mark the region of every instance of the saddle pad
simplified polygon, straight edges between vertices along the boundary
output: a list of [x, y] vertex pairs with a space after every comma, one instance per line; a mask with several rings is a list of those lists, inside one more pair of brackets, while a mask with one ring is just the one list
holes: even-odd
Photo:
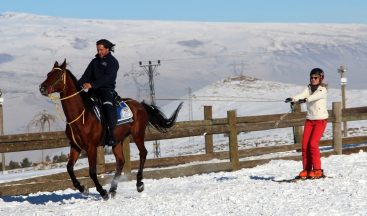
[[127, 104], [123, 101], [121, 101], [117, 107], [116, 105], [117, 117], [117, 125], [120, 125], [125, 123], [129, 123], [133, 121], [132, 116], [133, 118], [133, 114], [131, 110]]

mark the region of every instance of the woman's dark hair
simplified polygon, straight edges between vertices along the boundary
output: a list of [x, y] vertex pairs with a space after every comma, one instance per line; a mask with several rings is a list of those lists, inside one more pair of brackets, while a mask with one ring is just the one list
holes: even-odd
[[114, 52], [114, 48], [115, 44], [114, 44], [108, 40], [106, 39], [101, 39], [97, 41], [96, 44], [97, 45], [102, 45], [107, 49], [108, 49], [113, 52]]

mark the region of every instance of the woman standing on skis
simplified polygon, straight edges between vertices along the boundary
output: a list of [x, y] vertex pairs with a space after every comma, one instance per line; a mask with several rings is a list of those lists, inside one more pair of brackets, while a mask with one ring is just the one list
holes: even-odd
[[321, 168], [320, 152], [319, 147], [319, 142], [322, 136], [327, 125], [328, 112], [326, 104], [327, 102], [327, 85], [323, 83], [324, 73], [322, 69], [318, 68], [313, 68], [310, 73], [310, 83], [306, 89], [301, 93], [295, 96], [286, 99], [285, 102], [290, 102], [307, 103], [307, 113], [306, 120], [304, 126], [304, 130], [302, 144], [302, 154], [303, 170], [300, 172], [298, 177], [303, 179], [308, 178], [320, 178], [324, 176], [323, 171]]

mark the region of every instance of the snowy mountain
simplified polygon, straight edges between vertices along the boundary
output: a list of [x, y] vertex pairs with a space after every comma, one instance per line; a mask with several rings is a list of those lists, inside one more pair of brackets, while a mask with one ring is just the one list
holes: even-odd
[[[47, 98], [41, 96], [37, 87], [44, 79], [55, 61], [67, 60], [70, 70], [79, 78], [95, 52], [95, 41], [101, 38], [107, 38], [117, 44], [115, 55], [120, 62], [117, 91], [123, 96], [136, 98], [141, 101], [147, 89], [147, 76], [137, 62], [142, 61], [144, 65], [149, 61], [161, 60], [161, 65], [157, 69], [157, 75], [154, 79], [157, 99], [185, 97], [190, 87], [195, 95], [196, 91], [219, 80], [236, 75], [244, 75], [266, 80], [305, 85], [309, 71], [314, 67], [322, 67], [326, 72], [326, 76], [331, 88], [339, 88], [339, 75], [336, 69], [341, 65], [347, 66], [348, 89], [358, 89], [365, 88], [365, 68], [367, 60], [367, 25], [307, 24], [212, 23], [198, 22], [132, 21], [120, 21], [60, 18], [19, 13], [5, 13], [0, 16], [0, 32], [2, 36], [2, 45], [0, 49], [0, 88], [4, 93], [4, 121], [6, 134], [27, 132], [27, 126], [34, 116], [45, 110], [50, 114], [57, 115], [55, 107]], [[258, 114], [257, 109], [241, 109], [241, 113]], [[280, 106], [271, 106], [265, 113], [280, 111]], [[60, 121], [55, 129], [61, 130], [64, 124]], [[194, 118], [202, 114], [193, 109]], [[168, 101], [158, 100], [159, 104], [165, 105]], [[214, 115], [222, 115], [215, 110]], [[253, 91], [248, 94], [261, 94]], [[227, 104], [236, 104], [235, 100]], [[237, 106], [246, 106], [241, 102]], [[138, 84], [134, 83], [134, 76]]]

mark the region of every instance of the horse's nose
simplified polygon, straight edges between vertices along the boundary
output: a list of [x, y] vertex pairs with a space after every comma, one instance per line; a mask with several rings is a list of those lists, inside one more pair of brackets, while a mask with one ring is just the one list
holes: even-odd
[[45, 84], [41, 84], [39, 87], [40, 93], [45, 96], [49, 95], [47, 93], [47, 86]]

